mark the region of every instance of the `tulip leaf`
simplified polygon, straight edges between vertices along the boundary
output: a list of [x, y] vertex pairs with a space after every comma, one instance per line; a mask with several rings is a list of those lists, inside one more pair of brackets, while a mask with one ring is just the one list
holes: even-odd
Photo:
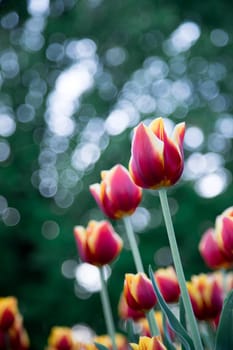
[[[180, 322], [185, 329], [187, 329], [186, 324], [185, 310], [183, 300], [181, 296], [179, 299], [179, 316]], [[185, 347], [181, 346], [181, 350], [184, 350], [184, 348]]]
[[158, 302], [162, 310], [166, 315], [170, 325], [185, 348], [185, 350], [194, 350], [194, 345], [192, 340], [185, 329], [179, 321], [172, 312], [168, 306], [160, 292], [156, 282], [154, 278], [154, 275], [151, 266], [149, 268], [149, 274], [154, 288], [157, 296]]
[[99, 343], [95, 342], [94, 343], [94, 344], [98, 350], [109, 350], [107, 347]]
[[164, 333], [163, 338], [164, 338], [163, 342], [167, 349], [168, 350], [176, 350], [176, 348], [171, 342], [171, 338], [169, 333], [167, 324], [166, 323], [166, 316], [163, 312], [163, 329]]
[[232, 338], [233, 330], [233, 290], [231, 290], [225, 300], [221, 314], [217, 332], [216, 339], [215, 350], [232, 350], [233, 348], [233, 336]]

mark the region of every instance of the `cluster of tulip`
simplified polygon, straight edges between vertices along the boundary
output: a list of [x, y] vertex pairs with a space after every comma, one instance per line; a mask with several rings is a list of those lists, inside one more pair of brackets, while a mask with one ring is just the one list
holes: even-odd
[[3, 350], [9, 349], [14, 350], [29, 350], [29, 339], [26, 331], [23, 325], [22, 317], [19, 311], [16, 298], [12, 297], [4, 297], [0, 299], [0, 349]]
[[[129, 348], [129, 343], [133, 350], [174, 350], [178, 349], [203, 350], [233, 350], [233, 337], [231, 333], [233, 325], [233, 274], [222, 270], [193, 276], [190, 281], [186, 282], [179, 254], [167, 199], [166, 188], [175, 184], [181, 177], [184, 165], [183, 144], [185, 129], [184, 123], [177, 124], [171, 136], [168, 136], [162, 118], [156, 118], [148, 127], [141, 122], [135, 129], [132, 141], [131, 156], [128, 169], [118, 163], [110, 170], [101, 172], [101, 182], [90, 185], [90, 191], [99, 207], [108, 219], [100, 221], [91, 220], [86, 227], [78, 226], [74, 227], [74, 236], [81, 261], [99, 267], [101, 283], [100, 293], [108, 335], [96, 336], [91, 342], [81, 343], [76, 340], [71, 328], [55, 327], [51, 330], [46, 350], [94, 350], [98, 349], [125, 350]], [[141, 201], [143, 189], [158, 190], [174, 264], [154, 271], [149, 267], [149, 277], [145, 272], [129, 216], [134, 213]], [[127, 326], [127, 336], [116, 333], [107, 291], [107, 283], [104, 277], [104, 266], [113, 262], [119, 255], [123, 247], [123, 239], [116, 233], [109, 219], [117, 220], [123, 219], [128, 240], [132, 253], [137, 273], [126, 273], [118, 308], [119, 316]], [[233, 206], [217, 217], [215, 229], [210, 229], [203, 235], [199, 247], [200, 252], [207, 265], [212, 269], [227, 268], [233, 265]], [[9, 322], [15, 313], [3, 313], [0, 300], [0, 344], [15, 321]], [[16, 349], [27, 349], [29, 344], [25, 340], [25, 346]]]
[[[141, 123], [136, 127], [133, 137], [129, 170], [119, 164], [115, 165], [111, 170], [101, 172], [102, 182], [90, 185], [90, 191], [103, 213], [110, 219], [123, 219], [137, 270], [136, 274], [125, 273], [124, 289], [119, 301], [119, 316], [124, 320], [133, 320], [139, 333], [138, 344], [130, 342], [132, 349], [179, 349], [182, 342], [184, 348], [200, 350], [204, 348], [203, 340], [207, 349], [212, 349], [211, 339], [201, 334], [199, 321], [207, 321], [210, 326], [212, 333], [216, 331], [226, 295], [233, 288], [233, 278], [231, 273], [225, 274], [218, 272], [193, 276], [190, 281], [186, 282], [184, 276], [175, 237], [166, 195], [166, 188], [175, 184], [179, 179], [182, 173], [184, 164], [183, 149], [183, 142], [185, 130], [185, 126], [183, 122], [176, 126], [171, 137], [166, 134], [163, 118], [156, 118], [148, 127]], [[142, 188], [158, 190], [160, 198], [175, 268], [171, 267], [158, 270], [149, 278], [145, 273], [129, 218], [142, 200]], [[75, 227], [74, 231], [78, 252], [81, 260], [100, 267], [100, 275], [102, 265], [111, 263], [118, 255], [122, 248], [122, 241], [109, 222], [105, 220], [100, 222], [90, 221], [87, 228], [79, 226]], [[216, 219], [216, 230], [209, 229], [204, 235], [200, 243], [200, 252], [209, 267], [215, 268], [232, 266], [233, 260], [233, 208], [229, 208]], [[166, 313], [167, 304], [177, 305], [179, 298], [183, 303], [185, 317], [191, 336], [191, 340], [185, 328], [177, 332], [177, 324], [182, 327], [178, 320], [173, 321], [173, 315], [169, 317], [169, 309]], [[112, 320], [109, 302], [102, 298], [106, 324], [111, 342], [111, 347], [115, 350], [121, 348], [116, 341], [114, 325]], [[160, 298], [163, 298], [160, 304], [162, 311], [153, 311]], [[106, 288], [102, 277], [102, 289]], [[188, 339], [188, 344], [181, 337]], [[162, 317], [166, 319], [165, 324]], [[106, 290], [104, 294], [106, 299]]]

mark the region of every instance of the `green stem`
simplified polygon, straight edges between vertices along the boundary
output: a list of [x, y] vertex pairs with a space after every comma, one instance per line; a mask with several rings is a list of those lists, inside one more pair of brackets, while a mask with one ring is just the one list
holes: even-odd
[[177, 244], [171, 216], [167, 198], [167, 193], [165, 189], [161, 189], [159, 192], [160, 200], [164, 218], [171, 250], [176, 271], [181, 291], [181, 295], [183, 299], [184, 306], [186, 313], [187, 319], [189, 323], [195, 348], [197, 350], [203, 350], [201, 339], [199, 332], [198, 326], [194, 315], [191, 303], [186, 284], [185, 278], [181, 261]]
[[[129, 217], [124, 217], [124, 222], [126, 230], [127, 236], [129, 242], [137, 272], [140, 273], [144, 273], [144, 270], [140, 254], [135, 237], [131, 222]], [[154, 315], [154, 311], [152, 308], [146, 315], [149, 324], [150, 330], [152, 336], [155, 336], [160, 334]]]
[[127, 236], [130, 246], [134, 260], [135, 265], [138, 273], [143, 272], [144, 272], [144, 270], [137, 244], [131, 222], [129, 217], [124, 217], [124, 221], [126, 230]]
[[154, 310], [152, 308], [147, 314], [146, 312], [146, 317], [149, 325], [151, 336], [156, 336], [160, 335], [160, 330], [159, 332], [158, 326], [156, 322], [154, 314]]
[[101, 288], [100, 292], [103, 309], [106, 325], [109, 337], [111, 338], [112, 344], [112, 348], [113, 350], [117, 350], [117, 347], [115, 337], [115, 329], [112, 314], [111, 308], [108, 295], [107, 289], [104, 277], [104, 273], [103, 268], [102, 266], [100, 269], [99, 267], [101, 283]]

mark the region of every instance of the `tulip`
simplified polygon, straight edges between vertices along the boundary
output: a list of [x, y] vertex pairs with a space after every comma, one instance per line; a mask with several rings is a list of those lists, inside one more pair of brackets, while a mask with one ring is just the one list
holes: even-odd
[[199, 244], [199, 251], [207, 266], [213, 269], [220, 268], [225, 268], [230, 267], [232, 263], [229, 258], [224, 252], [219, 245], [217, 240], [216, 237], [214, 229], [210, 228], [203, 234], [203, 235]]
[[72, 331], [70, 328], [66, 327], [53, 327], [51, 331], [50, 335], [48, 339], [48, 343], [49, 347], [46, 349], [48, 350], [52, 349], [57, 350], [73, 350], [74, 348], [75, 343], [73, 337]]
[[131, 157], [129, 164], [129, 170], [135, 183], [139, 186], [145, 188], [157, 189], [158, 188], [171, 186], [177, 182], [182, 174], [184, 165], [183, 148], [183, 142], [185, 130], [185, 123], [181, 123], [177, 124], [170, 138], [168, 136], [164, 127], [164, 123], [162, 118], [157, 118], [152, 121], [150, 125], [146, 126], [141, 122], [135, 129], [135, 130], [132, 142]]
[[30, 345], [28, 335], [23, 325], [23, 320], [21, 315], [18, 309], [18, 305], [16, 297], [4, 297], [0, 299], [0, 348], [6, 349], [28, 350]]
[[151, 338], [146, 336], [142, 336], [139, 338], [139, 342], [138, 344], [132, 343], [129, 345], [131, 346], [133, 350], [165, 350], [167, 349], [163, 343], [162, 344], [161, 337], [159, 336], [155, 336]]
[[173, 267], [171, 266], [164, 269], [161, 268], [156, 271], [154, 275], [159, 288], [162, 295], [166, 302], [171, 303], [177, 302], [179, 298], [180, 294], [180, 289], [176, 273]]
[[219, 282], [218, 278], [215, 275], [202, 274], [192, 277], [190, 282], [187, 282], [187, 286], [193, 308], [194, 313], [198, 320], [214, 320], [220, 313], [222, 309], [223, 301], [223, 289]]
[[9, 329], [12, 326], [19, 311], [18, 312], [17, 300], [13, 297], [6, 297], [4, 298], [0, 298], [0, 329], [4, 330], [4, 331]]
[[112, 219], [119, 219], [125, 216], [130, 215], [135, 211], [140, 202], [142, 198], [142, 191], [133, 181], [127, 169], [119, 164], [107, 171], [102, 171], [101, 174], [102, 181], [99, 185], [98, 183], [90, 185], [90, 191], [96, 201], [98, 205], [105, 215]]
[[129, 306], [133, 309], [141, 311], [146, 312], [153, 308], [156, 304], [157, 300], [153, 287], [151, 280], [143, 273], [139, 273], [135, 274], [126, 274], [124, 284], [124, 295]]
[[223, 213], [216, 218], [216, 222], [215, 227], [217, 240], [219, 245], [223, 252], [231, 261], [233, 264], [233, 207], [229, 207], [231, 208], [226, 209]]
[[88, 225], [86, 229], [81, 226], [76, 226], [74, 229], [74, 234], [79, 254], [82, 261], [98, 266], [102, 266], [110, 263], [118, 256], [122, 248], [123, 244], [122, 240], [118, 234], [114, 230], [111, 224], [105, 220], [97, 222], [98, 221], [91, 220]]

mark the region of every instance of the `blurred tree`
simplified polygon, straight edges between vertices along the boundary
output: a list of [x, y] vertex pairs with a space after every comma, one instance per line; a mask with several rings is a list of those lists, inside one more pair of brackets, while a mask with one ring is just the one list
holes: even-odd
[[[187, 277], [206, 269], [196, 248], [203, 231], [213, 224], [216, 216], [232, 203], [232, 139], [233, 135], [232, 100], [233, 78], [231, 1], [166, 2], [147, 0], [142, 2], [91, 0], [82, 1], [68, 0], [31, 0], [20, 2], [1, 0], [0, 5], [0, 237], [1, 272], [0, 295], [16, 295], [32, 342], [32, 349], [43, 349], [52, 326], [86, 323], [98, 333], [106, 332], [98, 293], [92, 293], [93, 285], [85, 288], [72, 233], [74, 224], [86, 225], [89, 220], [103, 218], [89, 192], [88, 185], [100, 181], [100, 171], [121, 163], [127, 166], [130, 155], [130, 140], [132, 129], [141, 120], [147, 122], [157, 116], [168, 117], [167, 126], [185, 119], [187, 126], [185, 150], [186, 165], [182, 181], [173, 189], [169, 190], [170, 204]], [[145, 268], [150, 263], [156, 267], [171, 263], [159, 202], [156, 193], [145, 191], [142, 205], [132, 219], [137, 232]], [[135, 271], [129, 250], [125, 249], [117, 262], [109, 282], [110, 296], [117, 322], [117, 305], [125, 272]], [[124, 229], [121, 222], [114, 222], [117, 231], [124, 237]]]

